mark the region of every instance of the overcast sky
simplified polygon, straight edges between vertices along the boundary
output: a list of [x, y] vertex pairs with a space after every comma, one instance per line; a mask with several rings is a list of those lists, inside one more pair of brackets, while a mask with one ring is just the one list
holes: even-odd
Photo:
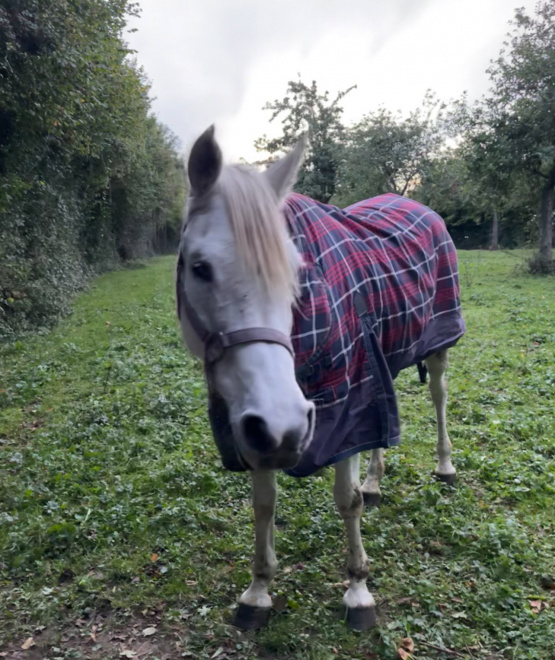
[[477, 98], [488, 89], [487, 66], [498, 54], [517, 5], [532, 12], [537, 0], [140, 0], [141, 18], [130, 20], [129, 27], [138, 31], [125, 35], [152, 83], [153, 107], [159, 119], [177, 133], [186, 152], [199, 133], [213, 123], [226, 160], [258, 158], [252, 142], [263, 134], [274, 135], [280, 124], [269, 124], [270, 111], [261, 110], [264, 103], [285, 96], [287, 82], [300, 76], [306, 83], [316, 80], [321, 91], [328, 90], [332, 95], [354, 84], [358, 87], [343, 100], [345, 122], [350, 124], [381, 105], [406, 113], [420, 105], [427, 89], [431, 89], [444, 101], [460, 96], [466, 90], [471, 98]]

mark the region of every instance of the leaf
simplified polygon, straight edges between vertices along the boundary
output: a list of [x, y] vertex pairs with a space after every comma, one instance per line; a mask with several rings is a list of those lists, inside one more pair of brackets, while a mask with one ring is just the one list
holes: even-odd
[[544, 605], [544, 603], [540, 600], [530, 600], [529, 603], [531, 608], [534, 613], [538, 614], [541, 610]]
[[215, 658], [222, 654], [224, 651], [223, 647], [219, 647], [216, 651], [216, 652], [210, 657]]
[[200, 616], [205, 617], [208, 613], [210, 611], [210, 607], [206, 606], [208, 605], [204, 605], [198, 610], [198, 614], [199, 612]]
[[136, 656], [137, 654], [138, 653], [132, 650], [127, 650], [127, 649], [120, 652], [120, 656], [126, 658], [132, 658]]
[[415, 648], [414, 642], [411, 637], [406, 637], [401, 640], [401, 646], [407, 651], [411, 653], [413, 653]]
[[142, 635], [145, 636], [150, 636], [154, 635], [157, 631], [156, 627], [152, 626], [151, 626], [144, 629], [143, 628]]
[[21, 648], [23, 650], [27, 650], [36, 644], [35, 643], [33, 637], [28, 637], [22, 645]]
[[411, 654], [406, 651], [406, 650], [402, 648], [397, 648], [397, 652], [399, 656], [402, 660], [409, 660], [412, 658]]
[[156, 562], [158, 560], [159, 556], [157, 553], [153, 553], [150, 558], [152, 562]]
[[287, 598], [285, 595], [281, 594], [274, 598], [273, 607], [276, 612], [280, 613], [284, 611], [286, 609], [287, 605]]

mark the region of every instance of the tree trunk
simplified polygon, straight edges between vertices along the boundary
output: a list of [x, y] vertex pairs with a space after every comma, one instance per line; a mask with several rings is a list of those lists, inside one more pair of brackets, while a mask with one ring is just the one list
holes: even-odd
[[493, 220], [491, 237], [490, 250], [498, 250], [499, 225], [499, 220], [498, 213], [497, 209], [493, 209]]
[[541, 195], [540, 230], [539, 253], [541, 260], [547, 264], [551, 264], [553, 260], [553, 249], [552, 245], [553, 239], [553, 189], [555, 182], [555, 168], [548, 181], [542, 190]]

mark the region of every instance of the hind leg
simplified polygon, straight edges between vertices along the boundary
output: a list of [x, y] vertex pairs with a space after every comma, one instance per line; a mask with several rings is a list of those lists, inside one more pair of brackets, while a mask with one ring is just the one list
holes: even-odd
[[385, 471], [384, 456], [384, 450], [380, 448], [372, 450], [371, 457], [368, 465], [366, 478], [361, 488], [365, 505], [372, 507], [380, 506], [381, 498], [380, 481]]
[[447, 357], [447, 350], [436, 353], [425, 360], [430, 378], [429, 389], [436, 411], [438, 439], [437, 444], [438, 463], [435, 473], [438, 479], [449, 484], [454, 484], [456, 477], [456, 471], [451, 461], [452, 446], [447, 432], [446, 419], [447, 387], [445, 376], [448, 362]]

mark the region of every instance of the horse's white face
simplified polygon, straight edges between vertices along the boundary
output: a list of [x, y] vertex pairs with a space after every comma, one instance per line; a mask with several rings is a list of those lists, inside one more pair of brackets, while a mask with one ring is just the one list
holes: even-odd
[[[291, 331], [293, 292], [282, 288], [271, 292], [243, 263], [225, 199], [217, 182], [221, 172], [221, 161], [218, 148], [209, 129], [199, 140], [193, 149], [189, 163], [189, 174], [193, 196], [189, 203], [188, 216], [180, 247], [180, 257], [183, 261], [183, 273], [180, 284], [203, 326], [211, 332], [227, 333], [248, 328], [271, 328], [289, 336]], [[295, 466], [312, 437], [314, 412], [313, 404], [306, 401], [296, 381], [293, 358], [285, 347], [274, 343], [255, 342], [229, 347], [213, 366], [213, 387], [226, 403], [236, 449], [250, 468], [287, 468]], [[296, 173], [302, 153], [297, 155], [269, 180], [276, 191], [275, 204], [289, 183], [291, 172]], [[185, 341], [192, 352], [202, 356], [203, 347], [185, 314], [181, 311], [181, 322]], [[291, 241], [287, 241], [285, 247], [291, 268], [296, 269], [301, 261]], [[290, 170], [286, 179], [284, 169]]]

